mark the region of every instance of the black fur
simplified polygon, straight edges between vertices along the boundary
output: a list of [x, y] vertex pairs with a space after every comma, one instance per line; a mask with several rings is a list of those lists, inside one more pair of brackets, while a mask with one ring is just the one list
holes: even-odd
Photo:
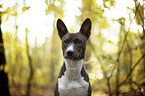
[[[60, 38], [62, 41], [62, 45], [63, 55], [65, 59], [70, 59], [74, 61], [78, 61], [82, 59], [84, 59], [85, 54], [86, 46], [87, 41], [91, 33], [90, 30], [91, 32], [91, 21], [88, 17], [83, 23], [81, 27], [79, 32], [77, 33], [69, 33], [67, 29], [67, 28], [61, 19], [59, 19], [57, 20], [57, 24], [58, 34]], [[85, 68], [82, 66], [81, 72], [81, 76], [84, 77], [84, 80], [89, 83], [88, 94], [88, 96], [91, 96], [91, 87], [89, 81], [89, 77], [86, 71], [85, 72]], [[65, 74], [63, 73], [67, 70], [65, 64], [65, 63], [64, 63], [61, 68], [58, 78], [60, 78]], [[66, 51], [67, 48], [71, 45], [73, 44], [74, 52], [71, 56], [68, 55]], [[54, 96], [59, 96], [58, 87], [58, 82], [57, 82]]]

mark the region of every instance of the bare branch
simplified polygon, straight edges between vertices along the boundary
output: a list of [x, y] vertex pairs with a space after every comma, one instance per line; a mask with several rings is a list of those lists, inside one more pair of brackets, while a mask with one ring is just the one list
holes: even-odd
[[[140, 2], [136, 8], [135, 14], [134, 18], [130, 21], [130, 25], [127, 32], [126, 31], [123, 27], [124, 32], [126, 32], [125, 37], [123, 43], [124, 44], [125, 44], [125, 43], [127, 39], [128, 34], [130, 29], [130, 27], [132, 23], [133, 19], [135, 19], [137, 11], [138, 11], [138, 6], [139, 8]], [[124, 47], [125, 46], [123, 45], [120, 50], [118, 54], [117, 61], [118, 61], [123, 50]]]
[[[112, 78], [113, 71], [112, 71], [110, 76], [108, 77], [107, 78], [107, 74], [104, 68], [101, 60], [99, 56], [98, 57], [95, 51], [95, 48], [93, 47], [91, 42], [90, 41], [90, 45], [93, 51], [95, 56], [99, 61], [101, 65], [101, 70], [102, 68], [103, 74], [104, 76], [107, 81], [107, 84], [109, 96], [112, 96], [111, 88], [110, 81], [111, 76]], [[115, 69], [115, 68], [116, 67], [112, 68]]]
[[131, 69], [126, 78], [121, 84], [120, 82], [120, 85], [124, 84], [132, 74], [132, 73], [136, 67], [145, 56], [145, 54], [143, 55], [142, 56], [135, 64]]

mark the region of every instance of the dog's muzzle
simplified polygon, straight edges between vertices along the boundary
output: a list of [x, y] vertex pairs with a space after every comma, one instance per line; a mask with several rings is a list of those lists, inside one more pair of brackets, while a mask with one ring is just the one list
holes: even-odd
[[75, 51], [67, 51], [67, 56], [71, 56], [69, 57], [73, 56], [74, 52]]
[[69, 50], [65, 52], [64, 57], [64, 58], [69, 59], [75, 60], [76, 55], [75, 57], [74, 55], [74, 51], [70, 50]]

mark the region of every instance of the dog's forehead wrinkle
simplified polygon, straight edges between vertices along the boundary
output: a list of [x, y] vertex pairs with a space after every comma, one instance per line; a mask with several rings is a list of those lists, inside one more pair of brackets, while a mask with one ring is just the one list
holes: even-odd
[[[69, 33], [65, 35], [62, 40], [67, 40], [65, 39], [72, 40], [73, 40], [77, 38], [78, 39], [85, 39], [85, 36], [84, 38], [83, 35], [80, 33]], [[85, 41], [87, 40], [83, 40]]]

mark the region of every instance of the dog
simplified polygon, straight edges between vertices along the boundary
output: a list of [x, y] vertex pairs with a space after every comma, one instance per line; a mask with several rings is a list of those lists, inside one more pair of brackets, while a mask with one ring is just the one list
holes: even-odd
[[60, 38], [62, 41], [62, 47], [64, 63], [63, 64], [60, 71], [57, 82], [54, 94], [54, 96], [91, 96], [91, 86], [89, 81], [89, 77], [83, 65], [84, 61], [86, 45], [88, 39], [89, 39], [91, 32], [91, 21], [88, 17], [83, 23], [81, 27], [79, 32], [75, 33], [72, 33], [68, 32], [67, 28], [61, 19], [58, 19], [57, 22], [57, 26], [58, 34]]

